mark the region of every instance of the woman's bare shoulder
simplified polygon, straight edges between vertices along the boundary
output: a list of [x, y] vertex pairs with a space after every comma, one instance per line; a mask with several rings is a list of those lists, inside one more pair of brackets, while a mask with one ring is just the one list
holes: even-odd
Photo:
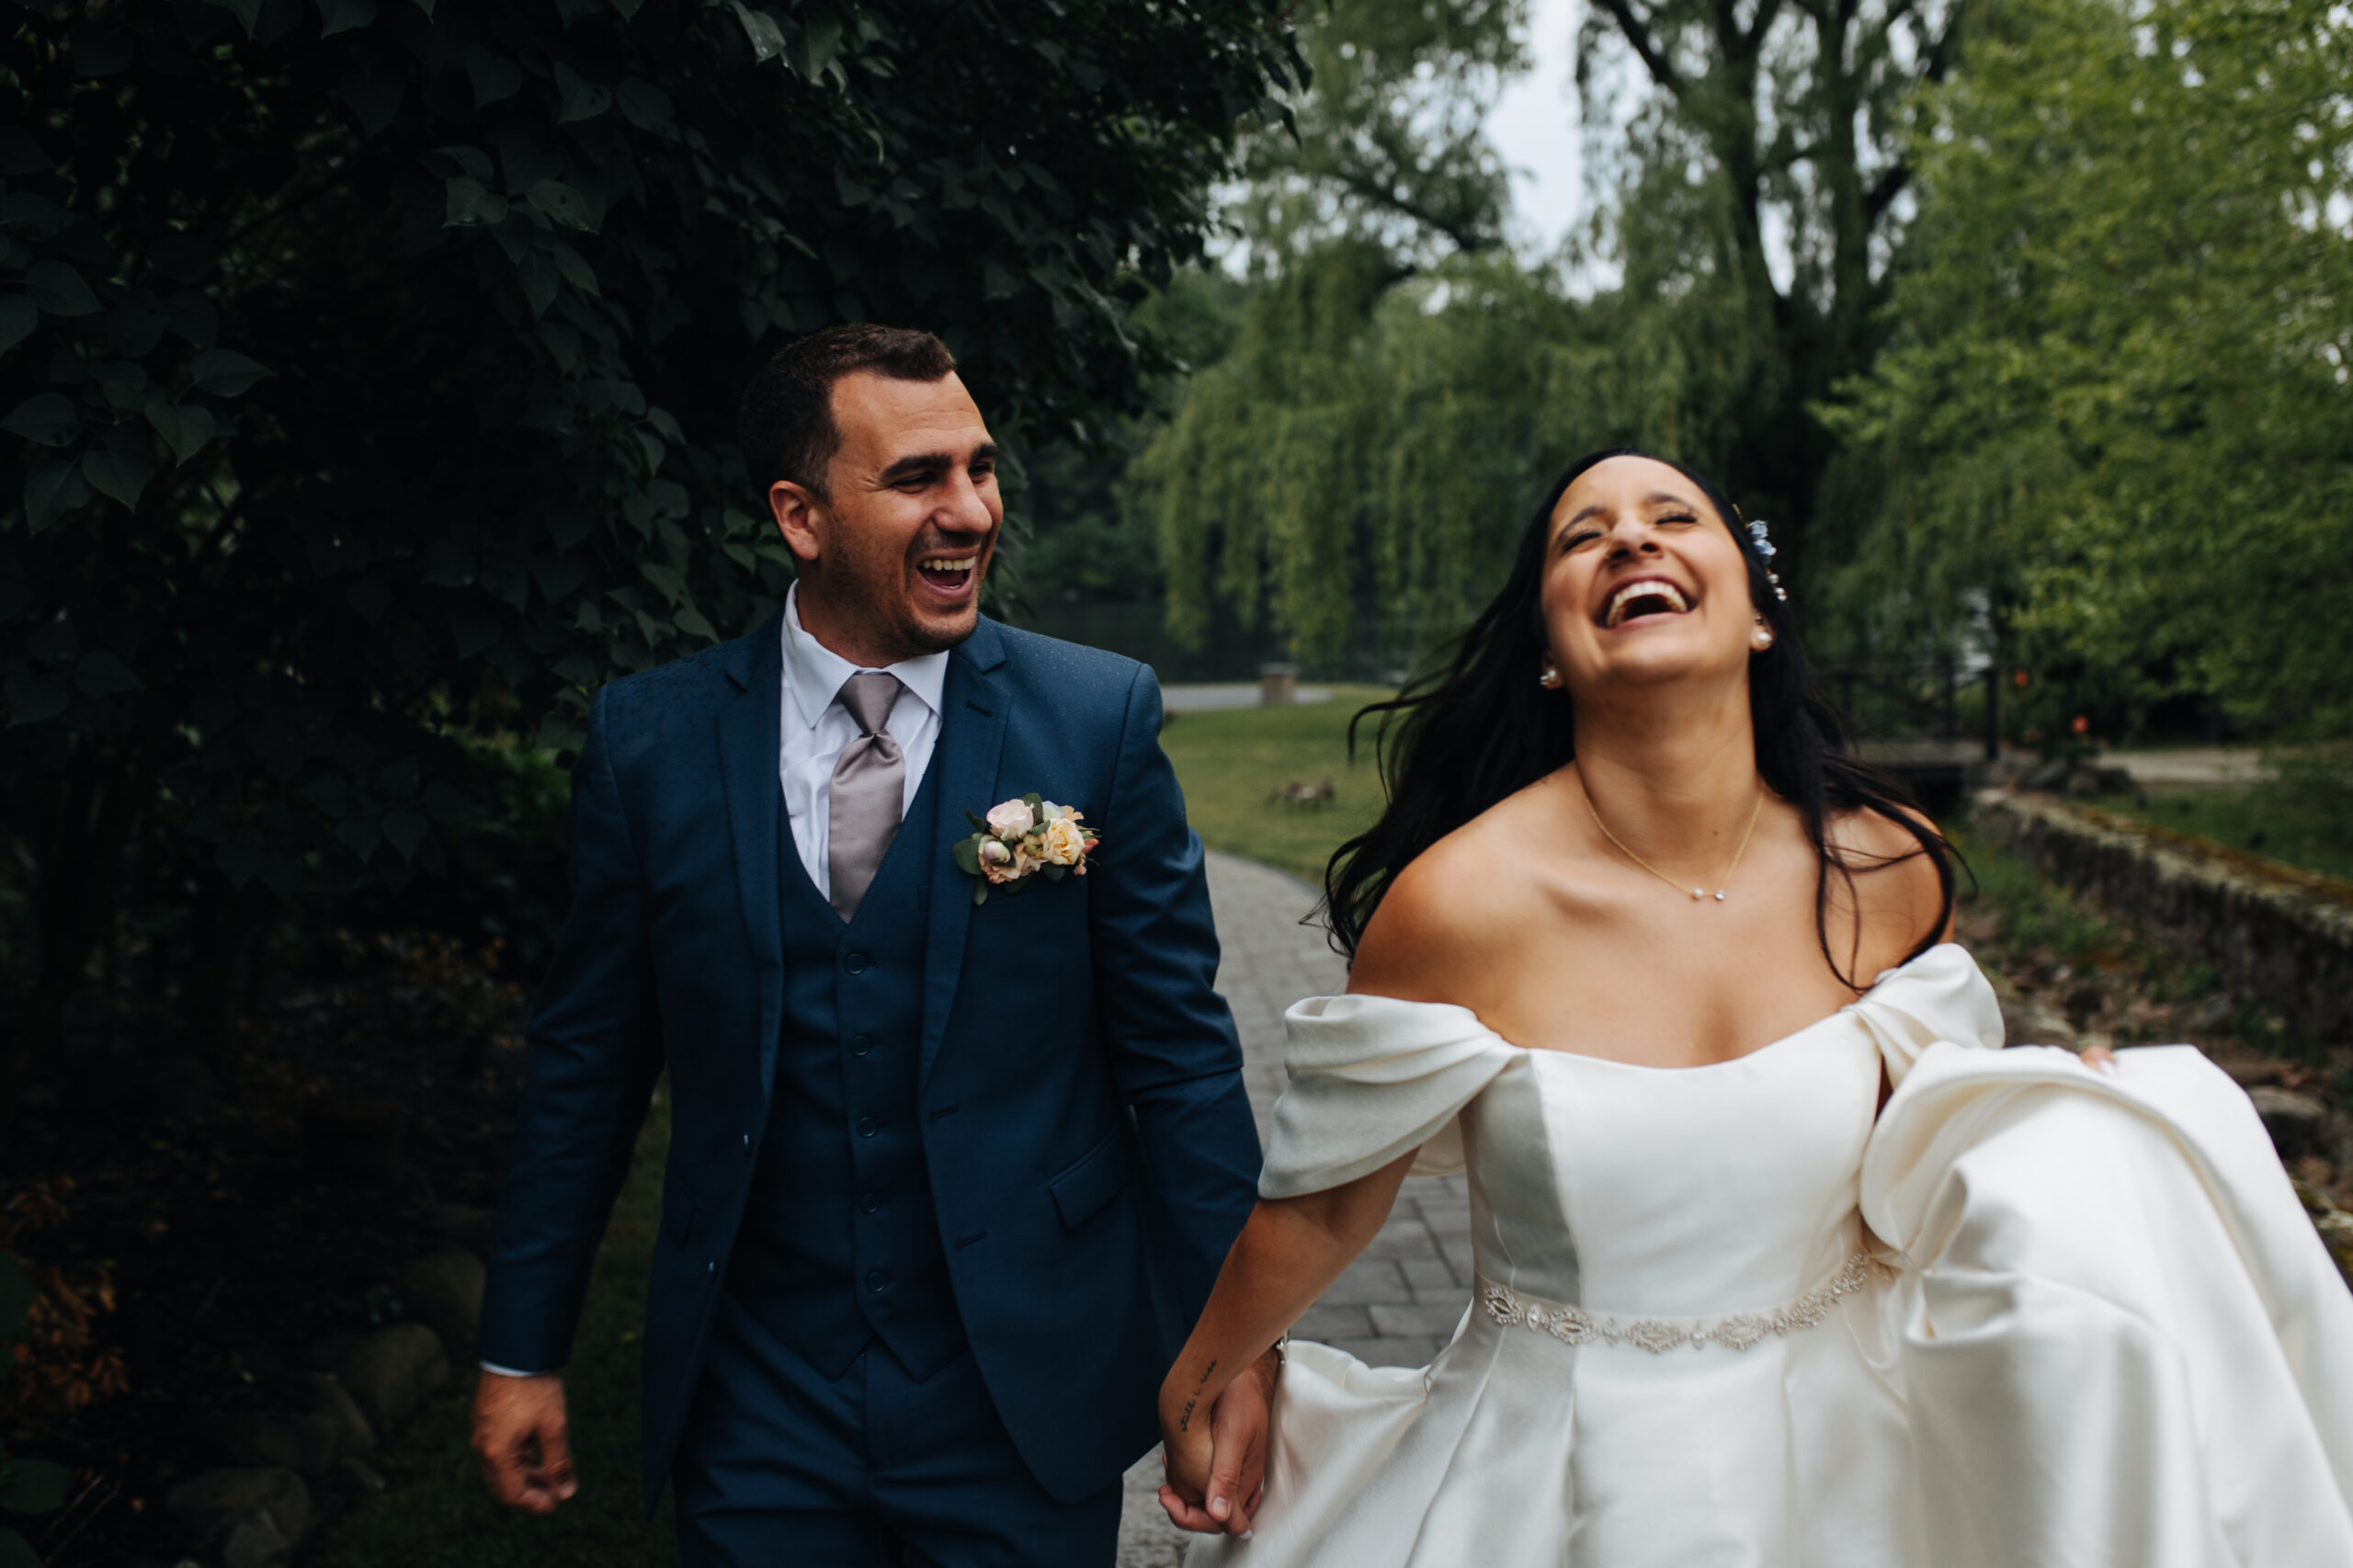
[[1393, 879], [1363, 935], [1351, 965], [1350, 991], [1419, 1000], [1475, 1005], [1476, 977], [1495, 962], [1512, 931], [1524, 927], [1534, 892], [1527, 859], [1528, 811], [1515, 795], [1446, 836], [1414, 859]]
[[1907, 951], [1933, 924], [1939, 940], [1950, 936], [1950, 912], [1938, 862], [1923, 841], [1923, 834], [1950, 859], [1941, 831], [1931, 818], [1914, 808], [1897, 806], [1902, 822], [1870, 808], [1838, 813], [1825, 825], [1833, 845], [1856, 874], [1858, 893], [1867, 925], [1885, 926]]

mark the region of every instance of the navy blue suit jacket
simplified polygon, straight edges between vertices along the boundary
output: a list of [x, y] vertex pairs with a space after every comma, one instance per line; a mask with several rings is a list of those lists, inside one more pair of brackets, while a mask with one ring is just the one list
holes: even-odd
[[[1218, 959], [1199, 846], [1157, 736], [1162, 709], [1152, 672], [1133, 661], [983, 621], [950, 657], [937, 750], [937, 851], [929, 882], [918, 1111], [943, 1235], [985, 1238], [948, 1251], [956, 1303], [986, 1385], [1021, 1455], [1051, 1494], [1074, 1501], [1108, 1484], [1156, 1438], [1155, 1391], [1253, 1202], [1260, 1156], [1230, 1011], [1211, 986]], [[745, 1208], [774, 1074], [782, 980], [779, 890], [779, 625], [774, 619], [751, 636], [618, 682], [598, 692], [574, 778], [574, 899], [529, 1032], [532, 1055], [491, 1260], [480, 1347], [490, 1363], [538, 1369], [564, 1364], [600, 1237], [658, 1076], [668, 1070], [673, 1126], [644, 1334], [644, 1480], [648, 1509], [658, 1497], [696, 1385], [712, 1312]], [[1031, 790], [1082, 809], [1104, 837], [1087, 873], [974, 903], [949, 848], [972, 831], [964, 813]]]

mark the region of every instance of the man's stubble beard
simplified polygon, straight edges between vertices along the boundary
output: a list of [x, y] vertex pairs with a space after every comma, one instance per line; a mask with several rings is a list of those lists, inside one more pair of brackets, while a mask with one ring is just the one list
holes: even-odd
[[[928, 625], [912, 612], [903, 595], [903, 579], [892, 583], [892, 593], [885, 598], [870, 592], [865, 580], [847, 572], [821, 590], [825, 597], [858, 624], [885, 629], [893, 646], [892, 663], [951, 650], [973, 635], [979, 617], [979, 590], [993, 559], [997, 530], [993, 528], [983, 543], [973, 551], [981, 563], [976, 567], [972, 604], [951, 631]], [[914, 570], [903, 557], [898, 564], [902, 573]]]

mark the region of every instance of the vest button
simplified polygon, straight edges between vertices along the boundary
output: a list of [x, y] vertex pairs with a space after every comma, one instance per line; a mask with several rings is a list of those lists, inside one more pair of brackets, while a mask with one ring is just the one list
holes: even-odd
[[858, 1119], [855, 1126], [855, 1130], [858, 1136], [870, 1138], [876, 1134], [878, 1125], [872, 1117], [866, 1117]]
[[879, 1195], [870, 1192], [861, 1196], [859, 1205], [861, 1211], [870, 1214], [876, 1212], [882, 1204]]
[[887, 1290], [891, 1283], [891, 1278], [887, 1270], [877, 1269], [870, 1271], [866, 1277], [866, 1284], [870, 1292], [881, 1294]]
[[862, 1058], [868, 1056], [872, 1049], [872, 1042], [870, 1036], [862, 1034], [852, 1037], [851, 1049], [854, 1055]]
[[856, 975], [863, 973], [869, 966], [870, 961], [867, 956], [860, 952], [853, 951], [845, 956], [844, 968], [849, 974]]

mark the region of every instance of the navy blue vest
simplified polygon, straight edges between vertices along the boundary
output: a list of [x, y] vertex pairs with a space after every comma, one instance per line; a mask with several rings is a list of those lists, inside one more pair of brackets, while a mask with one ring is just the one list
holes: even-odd
[[917, 1116], [926, 937], [934, 860], [933, 804], [939, 769], [937, 757], [853, 920], [845, 926], [803, 869], [789, 824], [779, 821], [780, 921], [783, 941], [784, 998], [771, 1104], [743, 1227], [730, 1263], [728, 1290], [748, 1312], [829, 1380], [839, 1376], [875, 1335], [918, 1380], [931, 1376], [966, 1344], [948, 1273]]

